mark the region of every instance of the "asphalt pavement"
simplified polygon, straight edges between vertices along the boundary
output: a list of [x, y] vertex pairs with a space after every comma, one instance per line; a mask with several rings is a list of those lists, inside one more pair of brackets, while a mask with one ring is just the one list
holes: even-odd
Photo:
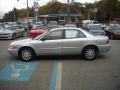
[[97, 57], [96, 60], [91, 61], [87, 61], [83, 59], [79, 56], [44, 56], [36, 58], [36, 60], [29, 62], [25, 62], [21, 61], [18, 57], [14, 57], [8, 54], [7, 50], [9, 43], [13, 41], [14, 40], [0, 40], [0, 90], [120, 90], [120, 41], [118, 40], [110, 40], [111, 45], [111, 51], [107, 53], [102, 54]]

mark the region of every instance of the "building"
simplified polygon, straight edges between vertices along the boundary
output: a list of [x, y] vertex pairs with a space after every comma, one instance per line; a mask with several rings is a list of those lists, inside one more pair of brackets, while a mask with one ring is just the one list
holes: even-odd
[[[25, 17], [23, 18], [18, 18], [18, 22], [27, 22], [27, 18]], [[33, 22], [34, 20], [34, 18], [32, 17], [28, 17], [28, 22]]]
[[[50, 14], [42, 15], [38, 15], [38, 18], [41, 18], [47, 21], [47, 18], [54, 18], [52, 17], [57, 18], [59, 19], [57, 20], [61, 20], [68, 21], [68, 13], [63, 13], [59, 14]], [[79, 21], [79, 17], [82, 15], [79, 13], [69, 13], [70, 18], [70, 22], [72, 22], [72, 19], [74, 19], [74, 23], [75, 22]]]

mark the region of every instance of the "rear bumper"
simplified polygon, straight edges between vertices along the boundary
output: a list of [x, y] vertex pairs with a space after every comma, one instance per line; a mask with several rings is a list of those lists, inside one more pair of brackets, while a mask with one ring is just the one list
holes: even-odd
[[99, 49], [99, 53], [104, 53], [110, 51], [111, 47], [111, 44], [107, 44], [105, 45], [99, 45], [98, 47]]

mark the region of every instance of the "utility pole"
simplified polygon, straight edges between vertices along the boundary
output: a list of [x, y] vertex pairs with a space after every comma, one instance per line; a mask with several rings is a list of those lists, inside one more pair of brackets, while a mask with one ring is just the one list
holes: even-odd
[[69, 0], [67, 0], [68, 5], [67, 9], [68, 17], [68, 21], [70, 24], [70, 7]]
[[16, 18], [15, 12], [16, 14], [15, 10], [15, 6], [14, 9], [14, 22], [16, 21], [15, 18], [16, 20], [15, 16]]
[[95, 1], [94, 10], [93, 9], [94, 13], [94, 19], [96, 22], [97, 16], [98, 9], [97, 6], [97, 1]]
[[38, 14], [39, 6], [38, 2], [34, 0], [34, 14], [35, 16], [34, 17], [37, 23], [38, 19]]
[[29, 25], [28, 21], [29, 13], [28, 2], [28, 0], [27, 1], [27, 25], [28, 23], [27, 33], [29, 30]]
[[60, 9], [59, 11], [59, 21], [60, 19]]

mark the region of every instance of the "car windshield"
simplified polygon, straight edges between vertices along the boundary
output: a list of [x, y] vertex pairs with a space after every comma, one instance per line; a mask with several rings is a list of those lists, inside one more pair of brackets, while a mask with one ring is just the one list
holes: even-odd
[[57, 25], [57, 22], [55, 21], [51, 21], [47, 24], [50, 25]]
[[34, 25], [38, 25], [39, 26], [43, 25], [42, 22], [37, 22], [35, 23], [34, 24]]
[[15, 27], [5, 27], [4, 30], [15, 30], [17, 28]]
[[114, 30], [120, 30], [120, 26], [112, 26], [111, 29]]
[[48, 30], [48, 27], [44, 25], [39, 26], [41, 25], [33, 25], [32, 29], [39, 29]]
[[66, 24], [65, 27], [76, 27], [76, 25], [74, 24]]
[[102, 30], [101, 27], [97, 26], [91, 26], [87, 29], [92, 30]]
[[93, 24], [98, 24], [99, 22], [98, 21], [94, 21]]
[[29, 24], [25, 23], [21, 23], [20, 26], [27, 26]]
[[36, 29], [40, 29], [41, 26], [37, 25], [33, 25], [33, 27], [31, 28]]

